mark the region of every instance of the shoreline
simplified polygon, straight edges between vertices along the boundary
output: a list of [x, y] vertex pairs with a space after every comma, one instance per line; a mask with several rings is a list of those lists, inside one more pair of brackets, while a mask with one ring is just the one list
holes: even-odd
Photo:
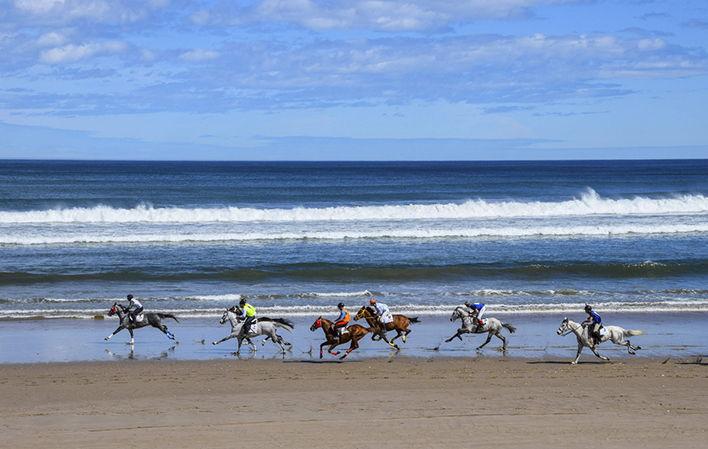
[[155, 449], [207, 447], [215, 449], [267, 445], [271, 447], [320, 449], [378, 447], [400, 448], [541, 447], [587, 448], [589, 431], [600, 446], [612, 444], [625, 448], [660, 448], [699, 447], [708, 435], [708, 374], [705, 363], [663, 363], [658, 360], [634, 360], [611, 364], [587, 363], [577, 366], [551, 361], [525, 361], [514, 359], [437, 359], [399, 358], [391, 360], [369, 359], [352, 363], [208, 360], [204, 361], [140, 361], [133, 363], [89, 362], [76, 363], [0, 365], [0, 415], [4, 446], [19, 449], [41, 447], [107, 448], [148, 447]]
[[[206, 360], [235, 359], [236, 340], [230, 340], [214, 347], [210, 343], [231, 333], [228, 325], [219, 325], [215, 319], [186, 319], [177, 323], [170, 321], [166, 323], [179, 340], [178, 345], [172, 342], [156, 329], [140, 329], [135, 332], [135, 345], [131, 348], [127, 343], [129, 336], [124, 330], [107, 343], [103, 339], [116, 328], [116, 320], [57, 320], [5, 321], [0, 326], [0, 364], [13, 363], [104, 361], [131, 359]], [[606, 342], [600, 346], [600, 352], [614, 360], [641, 359], [689, 358], [708, 354], [708, 331], [705, 313], [668, 313], [664, 315], [627, 313], [607, 313], [602, 315], [606, 323], [644, 331], [644, 335], [630, 338], [633, 343], [642, 347], [636, 356], [629, 356], [625, 348]], [[349, 360], [401, 357], [428, 358], [500, 358], [504, 356], [498, 349], [502, 342], [495, 337], [480, 353], [474, 349], [485, 341], [486, 334], [464, 335], [461, 341], [441, 342], [456, 332], [460, 322], [451, 323], [446, 316], [424, 316], [420, 323], [414, 324], [407, 343], [398, 342], [402, 350], [397, 354], [382, 342], [374, 342], [368, 335], [361, 340], [359, 349], [351, 353]], [[499, 314], [500, 319], [517, 327], [517, 333], [502, 332], [509, 342], [506, 357], [534, 360], [554, 359], [571, 361], [577, 348], [574, 336], [559, 337], [555, 332], [564, 316], [531, 314], [510, 316]], [[262, 346], [263, 336], [254, 340], [257, 350], [254, 354], [247, 346], [242, 347], [241, 359], [318, 360], [319, 346], [324, 340], [321, 330], [310, 332], [313, 317], [292, 317], [295, 327], [291, 333], [280, 329], [279, 334], [294, 345], [292, 350], [283, 356], [272, 342]], [[586, 348], [580, 360], [591, 360], [595, 358]], [[350, 345], [346, 344], [336, 349], [345, 349]], [[580, 319], [580, 314], [570, 316]]]

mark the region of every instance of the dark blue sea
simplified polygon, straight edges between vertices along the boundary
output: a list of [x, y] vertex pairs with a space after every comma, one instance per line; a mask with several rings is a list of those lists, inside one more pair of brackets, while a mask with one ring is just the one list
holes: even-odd
[[668, 161], [353, 163], [128, 162], [0, 161], [0, 319], [91, 317], [105, 313], [111, 303], [132, 292], [150, 309], [175, 311], [183, 317], [220, 315], [220, 311], [245, 296], [264, 313], [299, 315], [331, 314], [340, 300], [356, 308], [372, 293], [397, 310], [426, 314], [448, 313], [451, 306], [468, 300], [485, 302], [496, 313], [551, 313], [580, 310], [586, 302], [608, 312], [699, 312], [708, 310], [708, 160]]

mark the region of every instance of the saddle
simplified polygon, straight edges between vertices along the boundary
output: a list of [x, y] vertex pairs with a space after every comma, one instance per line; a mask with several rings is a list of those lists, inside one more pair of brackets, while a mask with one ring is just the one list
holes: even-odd
[[134, 317], [134, 323], [139, 323], [143, 321], [144, 319], [144, 313], [140, 313]]

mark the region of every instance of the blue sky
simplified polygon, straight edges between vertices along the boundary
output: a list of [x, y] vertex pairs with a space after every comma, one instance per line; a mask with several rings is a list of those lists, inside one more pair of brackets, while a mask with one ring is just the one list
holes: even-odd
[[704, 0], [254, 0], [243, 1], [121, 0], [0, 0], [0, 158], [333, 160], [388, 159], [559, 159], [708, 157], [708, 3]]

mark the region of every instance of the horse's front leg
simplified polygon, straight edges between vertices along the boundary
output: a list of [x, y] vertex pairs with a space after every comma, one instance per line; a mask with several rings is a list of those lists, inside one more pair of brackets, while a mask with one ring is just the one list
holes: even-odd
[[[397, 334], [391, 339], [391, 343], [392, 343], [398, 338], [403, 336], [403, 334], [400, 330], [396, 329]], [[404, 341], [405, 343], [405, 338]]]
[[576, 355], [575, 359], [571, 362], [571, 365], [575, 365], [578, 363], [584, 344], [579, 341]]
[[383, 330], [380, 335], [387, 344], [391, 347], [398, 350], [399, 349], [400, 349], [396, 344], [389, 340], [386, 336], [386, 332], [387, 331]]
[[447, 343], [451, 342], [453, 339], [458, 338], [461, 340], [462, 340], [460, 336], [461, 333], [459, 329], [457, 332], [450, 337], [444, 341]]
[[254, 353], [255, 351], [256, 353], [257, 349], [255, 345], [250, 338], [246, 337], [245, 339], [247, 342], [247, 343], [251, 348]]
[[491, 331], [490, 333], [489, 331], [488, 336], [483, 344], [476, 348], [476, 350], [480, 350], [490, 342], [493, 334], [492, 333]]
[[328, 345], [329, 343], [327, 340], [320, 345], [320, 359], [324, 358], [323, 357], [323, 355], [324, 347]]
[[330, 345], [329, 349], [328, 347], [328, 351], [331, 355], [336, 356], [337, 356], [341, 353], [338, 351], [333, 351], [334, 348], [340, 344], [338, 342]]
[[238, 334], [232, 333], [223, 338], [219, 340], [215, 341], [212, 342], [212, 345], [216, 345], [228, 340], [231, 339], [235, 338]]
[[111, 339], [114, 335], [126, 328], [126, 326], [122, 324], [121, 324], [113, 331], [114, 332], [103, 339], [106, 341], [107, 341]]

